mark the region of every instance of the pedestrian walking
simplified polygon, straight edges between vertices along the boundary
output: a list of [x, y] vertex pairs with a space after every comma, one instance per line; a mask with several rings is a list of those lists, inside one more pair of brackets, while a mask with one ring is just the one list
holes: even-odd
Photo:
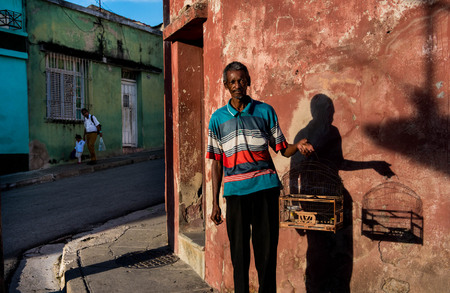
[[81, 112], [84, 117], [84, 124], [85, 128], [84, 133], [84, 140], [86, 141], [90, 155], [90, 160], [87, 164], [91, 165], [96, 164], [97, 159], [95, 152], [95, 143], [98, 135], [102, 138], [102, 132], [100, 123], [95, 116], [91, 115], [87, 109], [83, 108]]

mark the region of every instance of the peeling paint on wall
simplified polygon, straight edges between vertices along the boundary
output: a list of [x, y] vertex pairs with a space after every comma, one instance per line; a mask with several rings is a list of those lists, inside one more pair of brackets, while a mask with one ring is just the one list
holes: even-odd
[[[448, 83], [449, 5], [448, 1], [395, 0], [343, 1], [339, 0], [319, 1], [209, 1], [208, 20], [204, 23], [205, 97], [204, 116], [207, 122], [213, 111], [228, 102], [228, 93], [222, 88], [221, 73], [224, 66], [234, 60], [241, 61], [248, 66], [253, 81], [249, 91], [251, 97], [271, 104], [277, 112], [281, 127], [290, 143], [311, 118], [310, 99], [320, 92], [332, 100], [335, 110], [332, 125], [338, 129], [342, 142], [342, 155], [346, 161], [356, 162], [364, 167], [355, 170], [345, 169], [339, 173], [352, 200], [353, 267], [350, 285], [352, 291], [387, 292], [438, 292], [450, 286], [446, 276], [449, 268], [449, 223], [443, 220], [450, 211], [450, 205], [447, 201], [449, 168], [448, 161], [449, 146], [447, 125], [449, 120]], [[424, 244], [373, 241], [361, 233], [363, 197], [371, 188], [385, 182], [402, 183], [416, 192], [424, 201]], [[307, 238], [294, 231], [280, 230], [278, 292], [306, 292], [305, 281]], [[206, 197], [207, 202], [206, 243], [207, 281], [216, 288], [226, 291], [233, 288], [229, 272], [231, 268], [225, 227], [212, 225], [209, 220], [211, 192], [209, 170], [206, 166]], [[279, 175], [288, 170], [291, 161], [272, 153]], [[389, 178], [381, 174], [375, 164], [387, 163], [397, 176]], [[253, 288], [257, 283], [252, 264], [251, 279]]]

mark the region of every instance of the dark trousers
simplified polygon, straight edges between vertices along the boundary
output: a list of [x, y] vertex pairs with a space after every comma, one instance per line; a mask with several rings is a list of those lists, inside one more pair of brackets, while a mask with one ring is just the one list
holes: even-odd
[[250, 241], [251, 237], [254, 252], [255, 264], [257, 270], [259, 283], [259, 292], [276, 292], [276, 277], [277, 249], [279, 233], [279, 214], [278, 216], [279, 205], [278, 201], [279, 195], [279, 188], [274, 188], [242, 196], [226, 196], [227, 207], [226, 210], [226, 220], [228, 236], [230, 243], [231, 256], [234, 272], [234, 279], [235, 293], [245, 293], [249, 292]]

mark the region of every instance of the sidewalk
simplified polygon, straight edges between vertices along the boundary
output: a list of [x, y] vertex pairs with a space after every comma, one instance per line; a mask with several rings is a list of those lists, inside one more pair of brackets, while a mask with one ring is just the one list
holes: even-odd
[[3, 191], [34, 184], [49, 182], [58, 180], [64, 178], [76, 176], [102, 170], [145, 161], [164, 157], [164, 150], [158, 150], [156, 151], [144, 151], [113, 157], [99, 159], [96, 165], [88, 165], [84, 162], [79, 165], [74, 162], [59, 165], [44, 169], [36, 170], [25, 172], [21, 172], [0, 176], [0, 190]]
[[90, 232], [77, 235], [66, 244], [57, 243], [45, 245], [31, 250], [26, 253], [12, 280], [9, 292], [58, 292], [77, 293], [94, 293], [165, 292], [214, 292], [195, 272], [192, 268], [172, 253], [167, 245], [166, 220], [163, 204], [151, 208], [133, 213], [121, 218], [110, 221]]
[[[191, 267], [174, 255], [167, 243], [166, 214], [165, 216], [164, 203], [108, 222], [88, 232], [29, 250], [23, 256], [9, 286], [9, 292], [33, 292], [42, 293], [47, 292], [88, 293], [171, 292], [214, 292]], [[163, 151], [135, 153], [118, 157], [103, 159], [93, 166], [72, 164], [62, 165], [43, 170], [18, 173], [0, 177], [2, 190], [51, 181], [101, 170], [163, 157]]]

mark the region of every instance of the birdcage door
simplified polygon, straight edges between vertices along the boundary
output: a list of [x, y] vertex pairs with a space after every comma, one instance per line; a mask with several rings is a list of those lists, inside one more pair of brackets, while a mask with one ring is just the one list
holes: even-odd
[[122, 80], [122, 131], [122, 135], [123, 147], [137, 147], [137, 108], [136, 83], [132, 81]]

